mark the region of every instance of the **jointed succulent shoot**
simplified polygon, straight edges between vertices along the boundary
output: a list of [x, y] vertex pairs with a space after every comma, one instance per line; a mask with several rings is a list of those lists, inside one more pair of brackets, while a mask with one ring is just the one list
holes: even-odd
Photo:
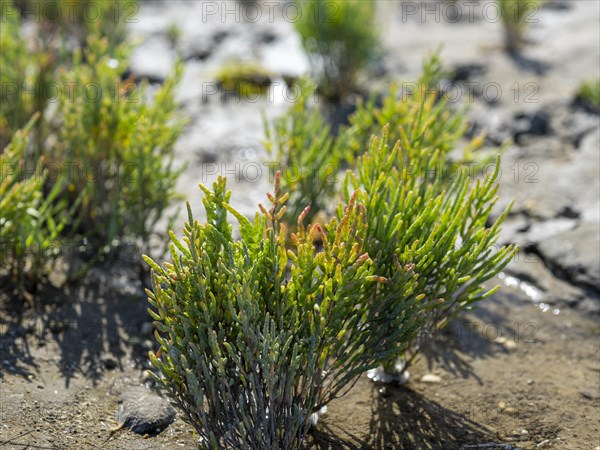
[[[212, 191], [203, 186], [207, 223], [203, 225], [195, 220], [188, 205], [189, 220], [184, 229], [185, 238], [179, 239], [171, 232], [171, 262], [160, 266], [146, 257], [153, 271], [153, 288], [148, 294], [157, 328], [157, 339], [161, 347], [160, 356], [150, 354], [151, 361], [160, 373], [156, 378], [196, 430], [206, 448], [298, 449], [313, 415], [351, 386], [364, 371], [376, 367], [380, 360], [388, 359], [394, 343], [414, 338], [419, 328], [417, 278], [410, 264], [399, 266], [386, 278], [374, 274], [372, 260], [364, 250], [367, 220], [364, 206], [356, 201], [358, 192], [350, 197], [339, 217], [324, 227], [317, 225], [305, 229], [303, 222], [308, 210], [298, 217], [296, 232], [286, 239], [286, 226], [281, 222], [288, 194], [281, 194], [279, 173], [274, 194], [270, 195], [271, 208], [262, 208], [252, 222], [231, 207], [223, 177], [215, 183]], [[230, 213], [239, 223], [241, 240], [235, 242], [228, 219]], [[396, 295], [406, 300], [402, 303], [395, 301]], [[385, 283], [385, 296], [379, 293]]]

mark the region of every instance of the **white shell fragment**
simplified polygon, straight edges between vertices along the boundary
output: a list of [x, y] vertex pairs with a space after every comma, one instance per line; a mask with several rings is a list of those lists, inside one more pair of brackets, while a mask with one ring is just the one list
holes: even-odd
[[323, 415], [327, 413], [327, 406], [323, 406], [320, 410], [310, 415], [308, 421], [309, 422], [311, 426], [316, 426], [318, 422], [320, 414], [321, 415]]
[[392, 383], [404, 384], [408, 382], [410, 376], [409, 372], [405, 369], [406, 362], [398, 358], [395, 364], [393, 373], [386, 372], [382, 366], [372, 369], [367, 372], [367, 376], [374, 382], [387, 384]]

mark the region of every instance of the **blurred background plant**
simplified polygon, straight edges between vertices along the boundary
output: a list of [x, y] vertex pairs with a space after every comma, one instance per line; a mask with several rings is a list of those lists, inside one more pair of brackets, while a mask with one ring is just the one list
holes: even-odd
[[176, 48], [180, 41], [181, 40], [182, 32], [181, 28], [179, 27], [177, 23], [171, 23], [166, 30], [167, 36], [168, 39], [172, 47]]
[[[48, 97], [52, 94], [51, 87], [56, 87], [56, 69], [60, 58], [58, 49], [52, 39], [36, 39], [28, 40], [23, 32], [21, 18], [15, 10], [15, 14], [3, 14], [1, 18], [2, 24], [0, 28], [0, 81], [2, 86], [0, 102], [0, 148], [4, 148], [10, 141], [15, 132], [26, 125], [35, 112], [44, 113]], [[42, 141], [41, 130], [36, 130], [38, 144]], [[43, 126], [44, 122], [43, 117], [35, 123], [37, 128]]]
[[[490, 156], [483, 152], [484, 133], [469, 139], [465, 136], [469, 126], [465, 110], [450, 103], [440, 90], [440, 83], [444, 76], [439, 52], [435, 52], [424, 61], [422, 75], [417, 81], [403, 84], [404, 90], [400, 91], [396, 84], [383, 97], [373, 95], [367, 102], [359, 101], [355, 111], [349, 118], [349, 124], [341, 127], [337, 135], [333, 135], [324, 111], [318, 102], [310, 102], [315, 87], [306, 79], [298, 84], [301, 95], [283, 116], [275, 120], [272, 127], [265, 125], [265, 146], [283, 171], [282, 184], [290, 194], [285, 221], [293, 227], [295, 217], [307, 206], [312, 206], [307, 220], [324, 223], [333, 212], [326, 209], [339, 192], [338, 177], [344, 167], [352, 169], [356, 167], [356, 157], [370, 148], [372, 136], [379, 134], [386, 124], [391, 124], [388, 130], [388, 138], [390, 142], [407, 139], [411, 146], [419, 149], [419, 157], [406, 161], [416, 171], [423, 171], [429, 163], [428, 155], [432, 157], [439, 151], [438, 166], [429, 171], [430, 183], [440, 178], [439, 190], [447, 187], [458, 177], [461, 170], [470, 167], [474, 173], [493, 163], [495, 156]], [[417, 133], [415, 126], [422, 121], [422, 125]]]
[[[272, 127], [265, 121], [265, 146], [270, 156], [274, 157], [277, 164], [277, 169], [282, 171], [282, 189], [290, 194], [284, 219], [285, 223], [293, 227], [297, 218], [308, 205], [311, 209], [305, 213], [305, 220], [310, 224], [330, 207], [337, 188], [339, 170], [345, 162], [351, 160], [353, 155], [343, 141], [331, 135], [331, 130], [317, 104], [311, 104], [316, 86], [307, 79], [301, 79], [298, 84], [298, 90], [301, 94], [297, 101], [292, 104], [285, 114], [274, 120]], [[327, 222], [327, 217], [320, 217], [319, 223]], [[333, 211], [328, 211], [331, 216]]]
[[589, 80], [581, 82], [577, 91], [576, 97], [576, 101], [582, 105], [585, 108], [592, 112], [599, 113], [600, 111], [600, 78], [595, 80]]
[[[5, 271], [14, 287], [18, 298], [24, 298], [28, 293], [35, 292], [37, 286], [51, 271], [56, 260], [62, 254], [61, 233], [72, 217], [72, 210], [68, 211], [67, 201], [58, 201], [58, 197], [64, 186], [63, 180], [56, 180], [50, 192], [43, 191], [48, 175], [40, 160], [34, 166], [26, 164], [26, 160], [31, 153], [29, 133], [39, 115], [35, 115], [24, 129], [15, 132], [11, 142], [0, 155], [0, 272]], [[73, 205], [77, 206], [78, 198]]]
[[220, 68], [216, 75], [216, 80], [222, 92], [227, 96], [238, 96], [242, 98], [251, 98], [256, 99], [267, 93], [272, 80], [273, 74], [267, 69], [255, 62], [233, 61], [229, 61]]
[[97, 33], [109, 39], [109, 46], [111, 50], [122, 43], [127, 39], [127, 24], [135, 22], [135, 16], [138, 10], [138, 0], [123, 0], [117, 1], [91, 0], [10, 0], [6, 3], [13, 4], [4, 10], [14, 16], [14, 12], [18, 11], [23, 19], [30, 19], [44, 28], [44, 34], [39, 37], [45, 40], [57, 38], [71, 50], [76, 47], [83, 46], [89, 34]]
[[[366, 102], [358, 101], [356, 112], [349, 118], [350, 127], [346, 132], [348, 142], [357, 156], [369, 148], [372, 136], [377, 135], [386, 124], [390, 124], [389, 135], [390, 142], [395, 142], [407, 136], [418, 141], [419, 146], [431, 153], [438, 150], [444, 155], [442, 159], [443, 167], [439, 167], [436, 173], [452, 180], [458, 167], [463, 164], [470, 164], [477, 161], [481, 164], [485, 161], [476, 151], [481, 149], [484, 142], [484, 136], [480, 135], [463, 144], [461, 155], [449, 155], [458, 149], [459, 142], [464, 138], [469, 125], [465, 109], [452, 104], [441, 90], [440, 84], [446, 75], [440, 56], [440, 51], [436, 51], [424, 60], [420, 78], [413, 83], [402, 83], [403, 89], [393, 84], [381, 101], [374, 96]], [[420, 134], [415, 134], [415, 121], [422, 119], [427, 121]]]
[[113, 243], [128, 239], [139, 240], [141, 247], [148, 243], [154, 226], [162, 217], [166, 208], [176, 196], [175, 183], [182, 168], [175, 169], [173, 165], [173, 152], [174, 144], [184, 125], [182, 118], [177, 115], [174, 90], [181, 76], [182, 66], [178, 64], [174, 72], [154, 94], [152, 101], [148, 98], [146, 84], [136, 85], [132, 79], [120, 80], [127, 66], [129, 48], [125, 46], [116, 47], [114, 53], [110, 53], [108, 40], [93, 35], [88, 38], [86, 49], [81, 53], [76, 50], [71, 70], [62, 73], [61, 79], [64, 84], [75, 81], [72, 95], [61, 97], [54, 126], [57, 130], [57, 139], [48, 151], [52, 159], [60, 167], [69, 171], [69, 202], [83, 190], [86, 192], [76, 213], [81, 232], [92, 245], [104, 252], [109, 251]]
[[505, 48], [508, 53], [513, 54], [518, 54], [525, 42], [524, 35], [527, 29], [528, 25], [535, 22], [535, 16], [543, 0], [498, 0], [500, 15], [504, 29]]
[[[84, 46], [88, 35], [94, 34], [106, 37], [110, 53], [126, 40], [126, 24], [132, 20], [137, 8], [137, 0], [113, 2], [101, 0], [11, 0], [3, 2], [1, 15], [0, 40], [0, 81], [2, 88], [0, 115], [0, 148], [4, 148], [15, 131], [25, 126], [35, 111], [43, 115], [36, 123], [36, 130], [31, 131], [40, 149], [46, 132], [44, 116], [49, 98], [54, 101], [61, 95], [62, 86], [57, 83], [60, 68], [71, 63], [71, 54], [76, 48]], [[26, 31], [25, 22], [29, 27]]]
[[318, 83], [318, 90], [327, 100], [337, 103], [342, 102], [352, 93], [356, 91], [360, 74], [369, 70], [369, 66], [380, 56], [380, 47], [375, 18], [375, 2], [355, 0], [300, 0], [299, 4], [302, 14], [295, 25], [301, 37], [302, 44], [309, 58], [311, 66], [311, 75]]
[[[23, 132], [16, 131], [27, 125], [28, 146], [17, 147], [4, 157], [6, 164], [21, 164], [23, 173], [39, 174], [31, 178], [5, 180], [5, 189], [15, 185], [12, 200], [18, 193], [30, 195], [18, 204], [27, 208], [2, 211], [2, 222], [14, 225], [29, 218], [23, 211], [33, 214], [39, 210], [38, 218], [14, 230], [34, 233], [27, 240], [27, 246], [37, 245], [42, 251], [30, 252], [27, 264], [22, 256], [28, 251], [21, 236], [8, 231], [3, 237], [7, 249], [2, 262], [21, 271], [28, 264], [36, 270], [27, 270], [31, 274], [47, 266], [45, 246], [69, 235], [89, 264], [79, 266], [79, 276], [100, 258], [127, 242], [147, 251], [155, 225], [163, 219], [165, 210], [176, 196], [175, 184], [182, 168], [175, 169], [173, 162], [173, 146], [185, 123], [176, 113], [175, 90], [182, 73], [182, 65], [177, 63], [173, 76], [168, 78], [160, 88], [150, 91], [145, 83], [138, 84], [133, 77], [126, 77], [131, 46], [126, 41], [125, 26], [137, 9], [137, 2], [61, 1], [51, 2], [25, 1], [3, 3], [0, 32], [2, 100], [0, 107], [0, 142], [5, 143]], [[66, 222], [61, 219], [63, 209], [71, 212]], [[19, 275], [19, 289], [23, 290], [23, 277]], [[39, 120], [29, 122], [34, 114]]]

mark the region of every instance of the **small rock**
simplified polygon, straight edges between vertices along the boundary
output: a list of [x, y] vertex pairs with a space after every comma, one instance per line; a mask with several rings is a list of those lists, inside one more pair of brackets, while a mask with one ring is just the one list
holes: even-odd
[[495, 342], [501, 345], [507, 350], [513, 350], [517, 348], [517, 345], [515, 341], [511, 339], [508, 339], [502, 335], [495, 340]]
[[168, 401], [154, 394], [149, 390], [140, 387], [131, 389], [122, 393], [119, 398], [119, 405], [116, 417], [119, 424], [124, 424], [124, 426], [134, 432], [142, 435], [147, 434], [159, 433], [171, 423], [175, 418], [176, 412], [170, 405]]
[[548, 112], [541, 110], [536, 112], [531, 116], [530, 123], [530, 133], [537, 135], [543, 135], [547, 134], [550, 130], [550, 118]]
[[431, 374], [427, 374], [422, 376], [420, 381], [426, 383], [440, 383], [441, 381], [441, 377], [437, 376], [439, 375]]
[[600, 226], [598, 222], [584, 222], [577, 228], [560, 233], [541, 241], [538, 247], [543, 260], [554, 272], [576, 285], [580, 285], [600, 292], [600, 249], [597, 244], [597, 240], [600, 233]]
[[212, 149], [202, 149], [197, 152], [199, 157], [200, 162], [203, 164], [209, 164], [216, 163], [219, 159], [219, 152]]
[[367, 377], [376, 383], [394, 383], [401, 385], [407, 383], [410, 377], [409, 372], [405, 368], [405, 362], [399, 358], [396, 362], [394, 367], [391, 372], [386, 372], [383, 366], [367, 371]]
[[520, 143], [523, 135], [529, 134], [539, 136], [547, 135], [550, 131], [550, 116], [544, 109], [529, 113], [520, 113], [515, 116], [515, 121], [513, 125], [513, 138], [515, 142]]
[[529, 434], [528, 430], [524, 429], [515, 429], [517, 430], [513, 430], [511, 433], [512, 436], [525, 436]]

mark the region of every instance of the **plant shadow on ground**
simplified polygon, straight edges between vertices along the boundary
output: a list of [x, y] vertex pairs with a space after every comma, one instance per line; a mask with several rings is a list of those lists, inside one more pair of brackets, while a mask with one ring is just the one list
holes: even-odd
[[[328, 423], [327, 418], [311, 434], [309, 442], [312, 447], [321, 450], [345, 449], [358, 450], [374, 449], [431, 450], [457, 448], [461, 445], [474, 444], [494, 440], [493, 433], [484, 426], [472, 420], [468, 405], [458, 404], [456, 408], [450, 409], [414, 390], [407, 386], [378, 385], [372, 384], [371, 418], [369, 425], [369, 439], [365, 440], [358, 437], [350, 427]], [[487, 301], [494, 303], [493, 307], [478, 308], [466, 317], [459, 317], [451, 321], [447, 327], [424, 340], [420, 357], [424, 359], [426, 367], [430, 370], [438, 366], [455, 377], [473, 378], [481, 385], [482, 381], [474, 371], [469, 361], [488, 358], [504, 351], [495, 340], [500, 337], [510, 338], [512, 331], [507, 319], [506, 310], [512, 302], [523, 301], [509, 296], [496, 294]]]
[[[463, 315], [451, 320], [445, 328], [433, 332], [422, 342], [420, 355], [417, 357], [425, 360], [429, 372], [436, 367], [440, 367], [455, 377], [468, 378], [473, 377], [481, 385], [481, 379], [473, 370], [469, 361], [477, 359], [485, 359], [503, 351], [496, 341], [499, 337], [510, 338], [514, 332], [508, 320], [509, 315], [485, 307], [476, 309], [467, 316]], [[502, 298], [499, 294], [495, 294], [487, 301], [495, 303], [496, 308], [504, 311], [504, 301], [517, 301], [516, 299]]]
[[[38, 371], [36, 354], [54, 358], [67, 388], [74, 376], [81, 375], [95, 383], [102, 375], [103, 368], [123, 370], [123, 365], [132, 363], [140, 367], [145, 364], [147, 351], [140, 331], [144, 322], [148, 322], [147, 309], [148, 305], [141, 286], [135, 287], [133, 269], [114, 264], [109, 267], [94, 268], [88, 277], [61, 290], [50, 283], [42, 285], [33, 307], [27, 307], [4, 292], [0, 292], [0, 348], [2, 355], [0, 362], [0, 380], [8, 373], [24, 377]], [[126, 289], [114, 282], [131, 283]]]
[[[386, 387], [385, 396], [375, 391], [372, 397], [372, 418], [369, 425], [370, 439], [366, 441], [355, 436], [352, 431], [336, 425], [322, 424], [318, 431], [313, 432], [312, 437], [314, 448], [321, 450], [347, 449], [354, 450], [381, 449], [414, 450], [419, 449], [448, 449], [450, 443], [458, 445], [492, 440], [492, 433], [484, 427], [470, 419], [468, 411], [454, 411], [405, 387]], [[374, 390], [379, 388], [374, 386]]]
[[[0, 301], [0, 310], [2, 313], [0, 316], [0, 353], [2, 356], [0, 360], [0, 380], [4, 377], [5, 371], [19, 376], [26, 377], [34, 370], [38, 368], [33, 356], [28, 342], [26, 336], [34, 331], [36, 326], [26, 325], [20, 313], [16, 312], [12, 307], [8, 308], [4, 305], [9, 303], [8, 299], [4, 298]], [[10, 313], [6, 312], [10, 309]]]

